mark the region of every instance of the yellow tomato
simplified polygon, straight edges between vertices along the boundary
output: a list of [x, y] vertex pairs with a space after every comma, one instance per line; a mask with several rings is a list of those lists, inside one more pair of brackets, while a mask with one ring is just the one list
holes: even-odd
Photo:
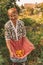
[[17, 56], [22, 57], [24, 54], [24, 50], [17, 50], [16, 53]]

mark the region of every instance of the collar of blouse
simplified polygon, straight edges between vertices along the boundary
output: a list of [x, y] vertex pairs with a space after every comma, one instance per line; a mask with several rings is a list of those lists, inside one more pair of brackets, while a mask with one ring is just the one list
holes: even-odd
[[18, 19], [16, 22], [16, 28], [14, 25], [12, 21], [10, 20], [11, 23], [14, 30], [15, 31], [17, 40], [18, 40], [17, 31], [18, 23]]

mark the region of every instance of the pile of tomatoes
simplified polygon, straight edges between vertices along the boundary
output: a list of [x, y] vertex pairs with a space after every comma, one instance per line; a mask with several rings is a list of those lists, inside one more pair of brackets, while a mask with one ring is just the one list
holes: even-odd
[[16, 50], [16, 54], [19, 58], [20, 57], [24, 56], [24, 50]]

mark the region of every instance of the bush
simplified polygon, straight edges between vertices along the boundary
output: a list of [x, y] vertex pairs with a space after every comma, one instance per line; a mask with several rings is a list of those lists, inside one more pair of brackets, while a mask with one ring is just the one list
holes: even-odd
[[30, 18], [24, 18], [22, 19], [25, 24], [25, 26], [31, 26], [34, 22], [35, 24], [35, 20], [34, 20]]
[[39, 42], [43, 39], [43, 37], [42, 24], [37, 23], [33, 20], [29, 18], [25, 19], [26, 18], [22, 19], [24, 22], [26, 27], [27, 26], [28, 27], [27, 34], [26, 34], [29, 40], [34, 44], [35, 48], [35, 50], [31, 52], [32, 53], [28, 55], [28, 60], [38, 61], [39, 63], [38, 59], [39, 57], [41, 62], [42, 62], [41, 58], [43, 58], [43, 57], [40, 56], [43, 56], [42, 53], [43, 52], [42, 49], [43, 51], [42, 46], [40, 43], [43, 43], [43, 42]]

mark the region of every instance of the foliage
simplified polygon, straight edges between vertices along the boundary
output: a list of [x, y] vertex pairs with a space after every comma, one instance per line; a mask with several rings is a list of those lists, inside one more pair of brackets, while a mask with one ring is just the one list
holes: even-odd
[[37, 8], [35, 10], [34, 8], [33, 14], [38, 14], [39, 12]]
[[34, 9], [29, 7], [28, 6], [27, 11], [30, 12], [30, 15], [34, 15], [33, 14]]
[[22, 19], [24, 22], [26, 27], [27, 26], [30, 26], [36, 21], [31, 19], [32, 18], [24, 18]]
[[[28, 55], [28, 59], [29, 61], [33, 60], [33, 61], [36, 61], [37, 63], [39, 63], [39, 59], [41, 63], [43, 63], [43, 59], [42, 59], [43, 58], [43, 55], [42, 55], [43, 53], [42, 52], [43, 52], [42, 44], [43, 44], [43, 41], [40, 40], [43, 40], [43, 32], [42, 29], [43, 29], [43, 24], [39, 24], [33, 21], [34, 23], [32, 23], [32, 21], [30, 21], [31, 19], [28, 19], [26, 20], [26, 19], [23, 19], [24, 22], [25, 22], [25, 25], [27, 25], [28, 28], [28, 30], [26, 29], [27, 30], [27, 36], [28, 38], [34, 44], [35, 47], [35, 50], [30, 55]], [[30, 25], [30, 23], [32, 24]], [[28, 21], [27, 21], [28, 20]], [[30, 26], [29, 25], [30, 25]], [[42, 44], [41, 43], [42, 43]], [[42, 56], [42, 57], [41, 57]]]
[[[35, 61], [35, 64], [34, 65], [38, 65], [39, 64], [39, 65], [42, 65], [43, 64], [43, 24], [42, 23], [41, 24], [36, 22], [40, 22], [43, 21], [43, 19], [39, 19], [39, 20], [34, 20], [30, 18], [23, 18], [22, 20], [24, 21], [26, 27], [27, 26], [28, 29], [25, 30], [27, 31], [27, 34], [26, 34], [29, 40], [30, 40], [34, 45], [35, 46], [35, 50], [34, 51], [32, 51], [30, 55], [28, 55], [28, 59], [29, 61], [33, 61], [34, 62]], [[15, 5], [14, 4], [12, 4], [13, 3], [13, 1], [15, 1], [15, 0], [13, 0], [13, 1], [12, 0], [1, 0], [1, 4], [0, 4], [0, 65], [10, 65], [11, 62], [10, 62], [10, 60], [9, 60], [9, 52], [8, 52], [8, 49], [6, 48], [6, 44], [5, 44], [5, 38], [4, 38], [4, 25], [9, 20], [7, 15], [7, 10]], [[19, 11], [19, 9], [16, 4], [16, 6]], [[12, 1], [12, 3], [11, 2]], [[15, 3], [15, 2], [14, 3]], [[42, 8], [41, 9], [42, 9]]]

